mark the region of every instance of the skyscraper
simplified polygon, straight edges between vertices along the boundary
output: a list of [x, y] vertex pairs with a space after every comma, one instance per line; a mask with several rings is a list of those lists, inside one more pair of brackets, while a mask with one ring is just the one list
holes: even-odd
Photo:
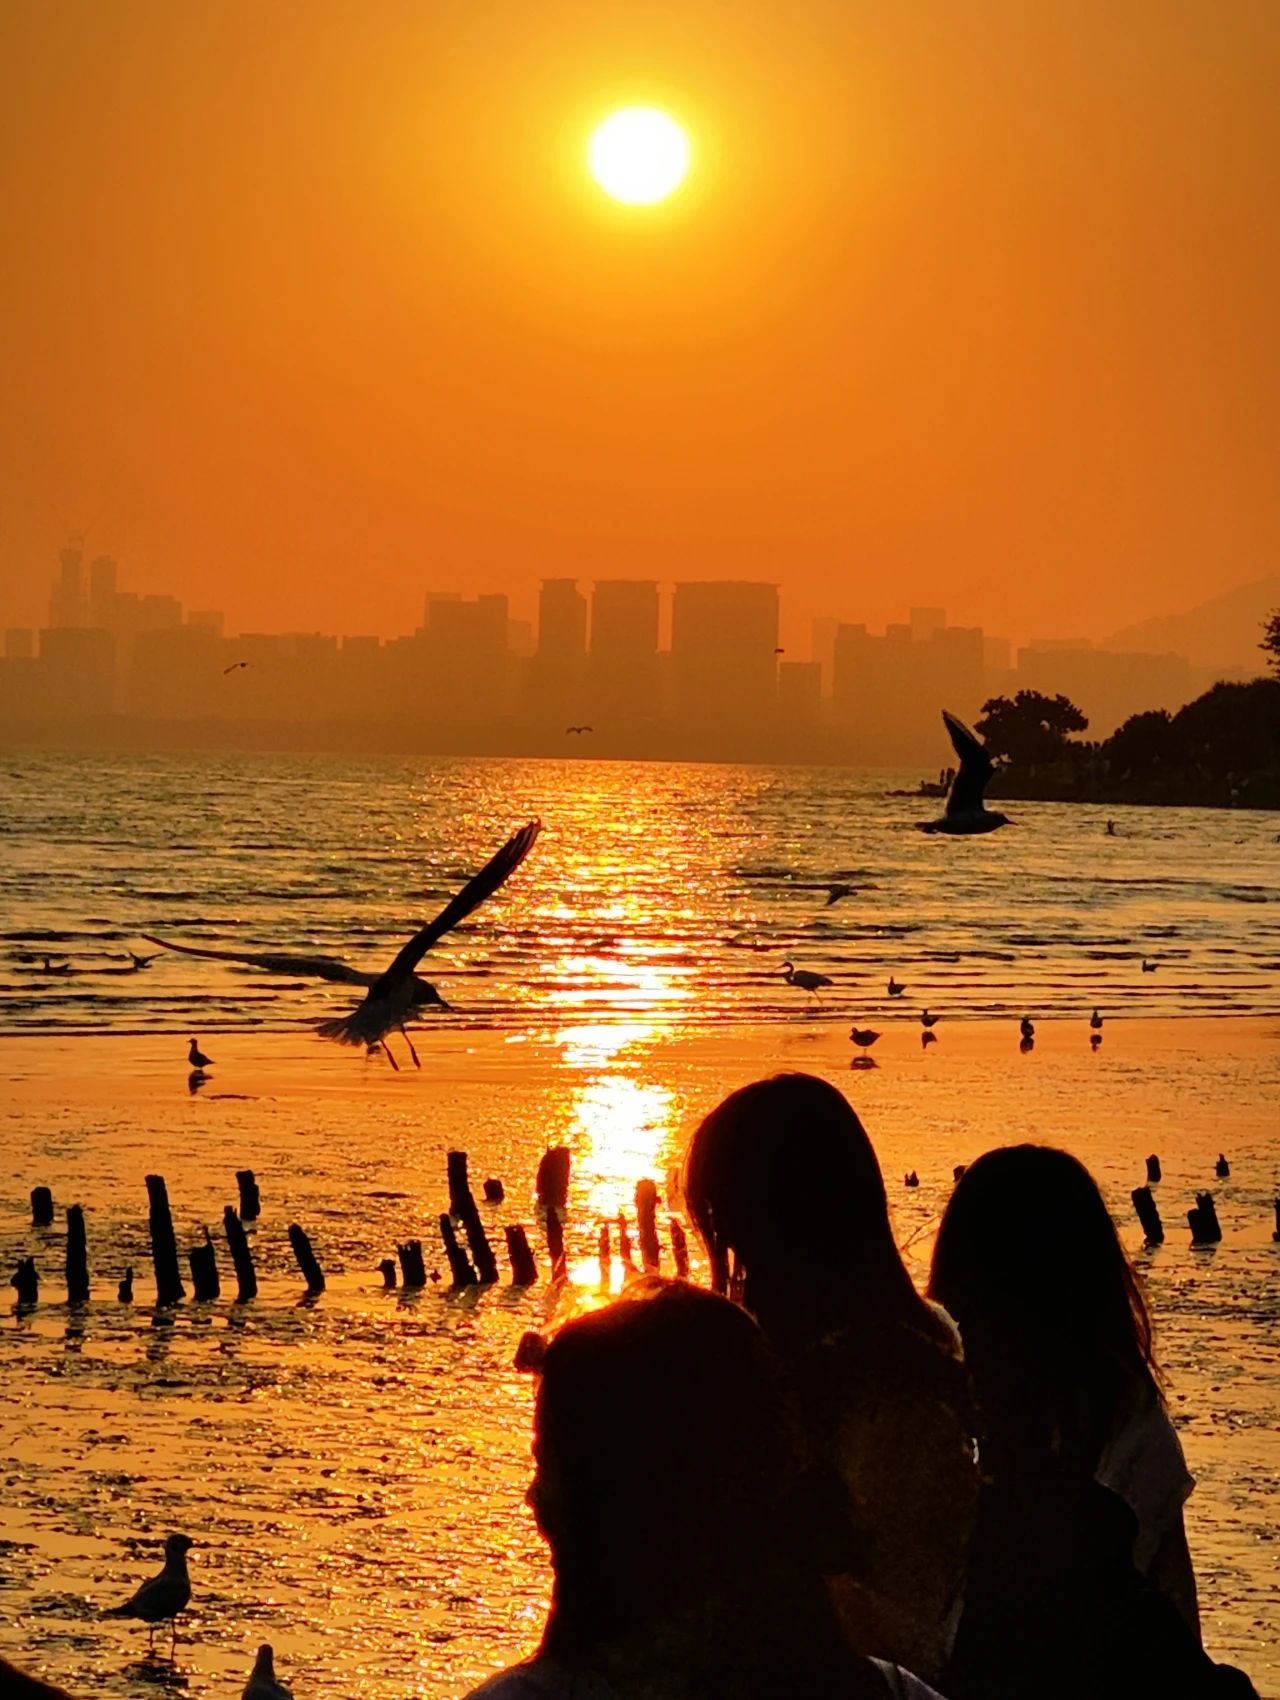
[[652, 718], [658, 711], [658, 676], [659, 594], [657, 581], [621, 580], [596, 580], [591, 603], [590, 666], [591, 718], [631, 720]]
[[85, 604], [82, 539], [73, 537], [59, 553], [59, 573], [52, 590], [50, 610], [50, 627], [55, 629], [76, 628], [85, 625]]
[[535, 654], [526, 662], [526, 708], [535, 718], [547, 722], [581, 720], [585, 712], [587, 602], [572, 578], [543, 579], [540, 592], [537, 645]]
[[676, 716], [679, 720], [704, 725], [753, 725], [772, 720], [775, 712], [779, 605], [777, 584], [743, 581], [700, 581], [676, 584], [673, 607], [671, 653]]

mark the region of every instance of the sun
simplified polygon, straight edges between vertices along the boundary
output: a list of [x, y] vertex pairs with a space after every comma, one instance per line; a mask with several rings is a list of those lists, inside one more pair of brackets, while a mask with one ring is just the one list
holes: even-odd
[[648, 205], [661, 201], [677, 189], [689, 171], [691, 152], [686, 132], [670, 115], [653, 107], [629, 107], [614, 112], [593, 131], [588, 148], [588, 166], [597, 183], [615, 200], [634, 205]]

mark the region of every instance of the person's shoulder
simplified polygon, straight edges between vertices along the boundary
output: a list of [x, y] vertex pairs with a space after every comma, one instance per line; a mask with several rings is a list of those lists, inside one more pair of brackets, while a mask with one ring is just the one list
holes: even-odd
[[924, 1681], [902, 1667], [879, 1660], [872, 1660], [885, 1682], [889, 1694], [896, 1700], [942, 1700], [941, 1696]]
[[618, 1700], [617, 1690], [604, 1678], [571, 1671], [552, 1658], [534, 1658], [499, 1673], [468, 1693], [464, 1700]]

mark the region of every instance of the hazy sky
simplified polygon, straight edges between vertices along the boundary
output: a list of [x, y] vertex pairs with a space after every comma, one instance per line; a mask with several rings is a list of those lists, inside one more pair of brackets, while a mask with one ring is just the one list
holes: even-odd
[[[1270, 0], [272, 0], [4, 0], [0, 34], [0, 621], [42, 620], [54, 550], [72, 526], [120, 561], [128, 584], [226, 610], [231, 627], [399, 632], [417, 623], [425, 588], [511, 588], [525, 613], [541, 575], [748, 576], [781, 580], [794, 627], [816, 611], [881, 623], [922, 602], [998, 632], [1097, 634], [1273, 571], [1280, 556], [1280, 101], [1280, 5]], [[662, 104], [690, 128], [697, 165], [684, 191], [657, 210], [613, 206], [584, 174], [586, 132], [615, 104]]]

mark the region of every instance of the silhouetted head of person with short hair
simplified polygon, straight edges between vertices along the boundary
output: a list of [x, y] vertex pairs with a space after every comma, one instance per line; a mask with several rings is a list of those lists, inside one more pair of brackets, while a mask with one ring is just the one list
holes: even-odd
[[802, 1073], [783, 1073], [736, 1090], [704, 1118], [695, 1133], [685, 1161], [685, 1198], [709, 1255], [715, 1290], [732, 1294], [757, 1316], [772, 1342], [781, 1346], [806, 1333], [815, 1338], [833, 1326], [852, 1326], [872, 1307], [885, 1320], [923, 1311], [894, 1241], [883, 1179], [875, 1151], [855, 1111], [841, 1092], [824, 1080]]
[[1022, 1462], [1051, 1453], [1091, 1474], [1128, 1401], [1158, 1395], [1149, 1317], [1139, 1284], [1096, 1183], [1084, 1164], [1062, 1150], [1024, 1143], [988, 1152], [965, 1170], [946, 1209], [935, 1244], [929, 1293], [951, 1313], [960, 1328], [989, 1450], [996, 1461]]

